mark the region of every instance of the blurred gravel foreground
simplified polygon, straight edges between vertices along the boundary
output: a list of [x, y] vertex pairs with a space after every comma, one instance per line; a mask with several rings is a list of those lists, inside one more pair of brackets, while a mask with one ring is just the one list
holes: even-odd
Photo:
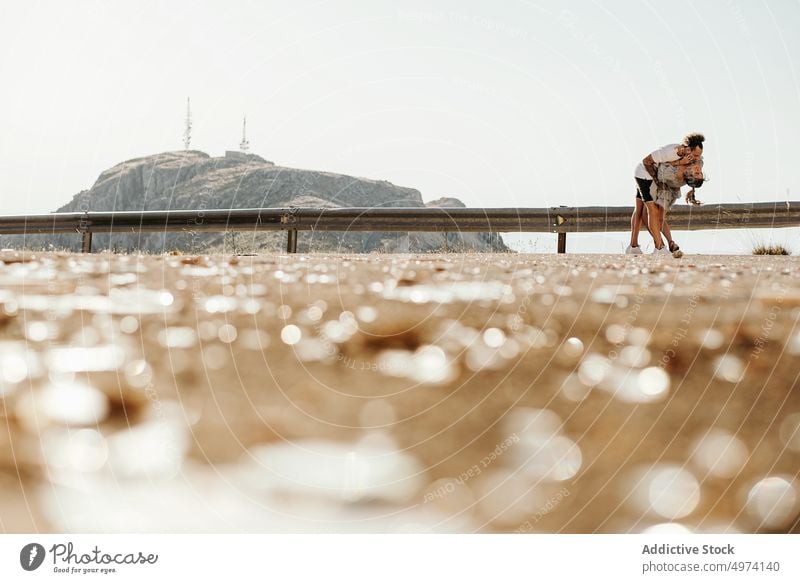
[[800, 268], [792, 258], [687, 256], [680, 260], [602, 255], [329, 255], [191, 256], [39, 254], [2, 251], [0, 263], [0, 527], [7, 532], [797, 532], [800, 513]]

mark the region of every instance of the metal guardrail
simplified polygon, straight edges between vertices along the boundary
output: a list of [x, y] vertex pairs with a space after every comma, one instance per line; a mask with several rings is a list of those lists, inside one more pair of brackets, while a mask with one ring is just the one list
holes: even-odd
[[[558, 233], [558, 253], [566, 252], [566, 234], [572, 232], [616, 232], [629, 230], [633, 207], [476, 208], [403, 207], [290, 208], [187, 210], [56, 213], [32, 215], [0, 216], [0, 234], [54, 234], [77, 233], [82, 236], [82, 251], [91, 252], [93, 233], [129, 233], [178, 231], [287, 230], [287, 252], [296, 252], [298, 231], [369, 231], [444, 232], [537, 232]], [[693, 230], [782, 227], [800, 226], [800, 201], [690, 206], [677, 206], [669, 211], [669, 224], [675, 230]]]

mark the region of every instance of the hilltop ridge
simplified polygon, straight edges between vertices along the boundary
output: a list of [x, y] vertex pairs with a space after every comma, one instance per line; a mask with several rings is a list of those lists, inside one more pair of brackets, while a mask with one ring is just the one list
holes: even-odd
[[[282, 167], [255, 154], [228, 150], [223, 156], [213, 157], [203, 151], [187, 150], [166, 152], [124, 161], [102, 172], [90, 189], [79, 192], [56, 212], [237, 208], [253, 208], [299, 206], [324, 207], [463, 207], [464, 203], [454, 198], [441, 198], [426, 205], [419, 190], [395, 185], [390, 182], [329, 172]], [[452, 233], [447, 236], [435, 233], [350, 233], [319, 232], [299, 234], [298, 251], [428, 251], [465, 249], [479, 251], [508, 251], [498, 233]], [[185, 233], [119, 233], [95, 235], [94, 244], [97, 249], [140, 250], [154, 252], [176, 249], [192, 252], [205, 251], [271, 250], [282, 245], [283, 233], [248, 232], [227, 236], [239, 249], [231, 249], [224, 233], [195, 233], [190, 237]], [[26, 237], [26, 244], [75, 248], [77, 244], [73, 236], [48, 237]]]

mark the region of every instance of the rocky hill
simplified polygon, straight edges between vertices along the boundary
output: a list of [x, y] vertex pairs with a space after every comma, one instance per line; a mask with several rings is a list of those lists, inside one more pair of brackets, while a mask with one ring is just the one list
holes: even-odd
[[[304, 206], [317, 207], [426, 207], [418, 190], [394, 185], [386, 181], [373, 180], [332, 173], [281, 167], [256, 155], [228, 151], [223, 157], [212, 157], [200, 151], [175, 151], [126, 161], [103, 172], [90, 190], [80, 192], [56, 212], [236, 208]], [[297, 251], [423, 251], [459, 250], [508, 251], [500, 235], [488, 233], [443, 234], [431, 233], [370, 233], [300, 232]], [[138, 249], [153, 252], [179, 250], [187, 252], [217, 251], [246, 252], [283, 248], [286, 234], [279, 232], [187, 233], [95, 234], [93, 248], [126, 251]], [[79, 244], [76, 236], [26, 237], [26, 246], [77, 249]], [[426, 205], [445, 207], [464, 206], [458, 199], [443, 198]], [[4, 238], [3, 246], [8, 246], [11, 238]]]

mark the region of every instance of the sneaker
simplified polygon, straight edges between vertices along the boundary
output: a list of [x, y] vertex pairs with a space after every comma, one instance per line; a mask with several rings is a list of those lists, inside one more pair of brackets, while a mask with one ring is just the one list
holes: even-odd
[[625, 254], [630, 255], [642, 255], [643, 253], [640, 246], [636, 246], [636, 247], [629, 245], [628, 246], [625, 251]]
[[660, 248], [655, 248], [653, 252], [653, 255], [659, 256], [668, 255], [666, 256], [670, 256], [672, 255], [666, 245], [665, 245]]

